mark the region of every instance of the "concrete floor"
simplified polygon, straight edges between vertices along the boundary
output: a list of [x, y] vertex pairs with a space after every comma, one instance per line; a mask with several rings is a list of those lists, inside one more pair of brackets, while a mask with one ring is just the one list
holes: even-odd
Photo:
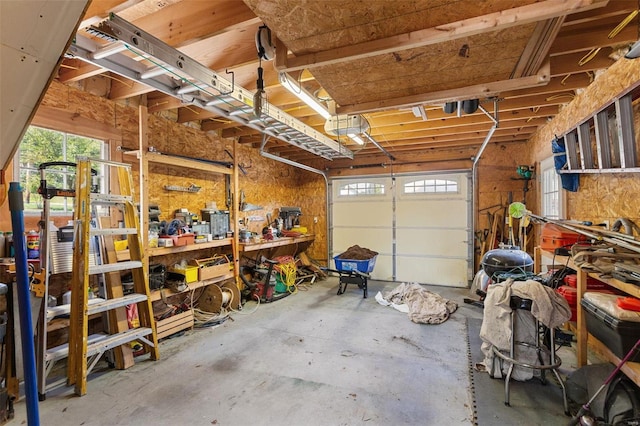
[[[472, 368], [482, 358], [478, 334], [482, 317], [482, 309], [463, 303], [470, 290], [432, 286], [428, 289], [459, 303], [459, 308], [448, 321], [439, 325], [420, 325], [411, 322], [405, 314], [378, 304], [374, 298], [376, 292], [394, 289], [395, 283], [369, 281], [369, 298], [363, 299], [361, 290], [351, 284], [343, 295], [336, 295], [338, 278], [329, 278], [280, 301], [262, 305], [254, 312], [251, 303], [220, 326], [193, 330], [179, 337], [163, 340], [160, 345], [161, 360], [153, 362], [143, 355], [134, 367], [124, 371], [108, 370], [94, 372], [89, 378], [86, 396], [76, 397], [71, 388], [63, 387], [49, 392], [39, 407], [41, 425], [359, 425], [564, 425], [570, 420], [563, 413], [559, 388], [553, 381], [544, 386], [536, 380], [512, 385], [511, 407], [504, 407], [504, 383]], [[25, 402], [21, 400], [15, 406], [15, 418], [8, 424], [26, 424]], [[572, 350], [563, 349], [563, 371], [575, 369]]]

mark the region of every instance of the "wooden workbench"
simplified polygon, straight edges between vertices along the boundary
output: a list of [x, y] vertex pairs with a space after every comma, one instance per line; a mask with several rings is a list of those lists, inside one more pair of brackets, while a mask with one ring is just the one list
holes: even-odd
[[305, 251], [315, 240], [315, 236], [309, 234], [296, 237], [283, 237], [268, 241], [264, 241], [255, 243], [239, 243], [239, 250], [241, 254], [250, 257], [254, 257], [264, 256], [270, 259], [279, 256], [288, 255], [295, 256], [300, 253]]

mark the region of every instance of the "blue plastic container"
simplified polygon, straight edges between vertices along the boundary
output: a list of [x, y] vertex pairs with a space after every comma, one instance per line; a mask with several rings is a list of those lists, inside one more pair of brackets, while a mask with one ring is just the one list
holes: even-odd
[[365, 260], [339, 259], [340, 254], [334, 257], [335, 266], [337, 270], [342, 271], [357, 271], [365, 273], [369, 273], [373, 271], [376, 261], [377, 255], [369, 259]]

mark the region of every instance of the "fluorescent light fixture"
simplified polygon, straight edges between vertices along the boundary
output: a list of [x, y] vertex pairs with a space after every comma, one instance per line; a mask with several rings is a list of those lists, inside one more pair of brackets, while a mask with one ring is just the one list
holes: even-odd
[[300, 83], [294, 80], [285, 73], [279, 73], [279, 78], [281, 85], [291, 92], [325, 119], [327, 119], [332, 116], [323, 105], [319, 103], [317, 99], [302, 87]]
[[363, 139], [359, 136], [355, 134], [350, 133], [346, 135], [359, 145], [364, 145], [364, 143]]
[[631, 47], [629, 51], [625, 56], [626, 59], [634, 59], [640, 57], [640, 41], [636, 41]]

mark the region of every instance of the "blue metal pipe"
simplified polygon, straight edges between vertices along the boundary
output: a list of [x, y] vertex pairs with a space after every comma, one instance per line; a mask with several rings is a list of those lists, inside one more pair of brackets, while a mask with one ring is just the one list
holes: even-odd
[[24, 373], [24, 385], [25, 391], [28, 426], [39, 426], [39, 413], [37, 387], [37, 381], [33, 327], [31, 312], [29, 281], [29, 274], [27, 260], [27, 250], [25, 238], [24, 219], [24, 211], [22, 191], [19, 182], [11, 182], [8, 194], [12, 223], [12, 228], [14, 237], [13, 244], [15, 253], [17, 288], [20, 327]]

